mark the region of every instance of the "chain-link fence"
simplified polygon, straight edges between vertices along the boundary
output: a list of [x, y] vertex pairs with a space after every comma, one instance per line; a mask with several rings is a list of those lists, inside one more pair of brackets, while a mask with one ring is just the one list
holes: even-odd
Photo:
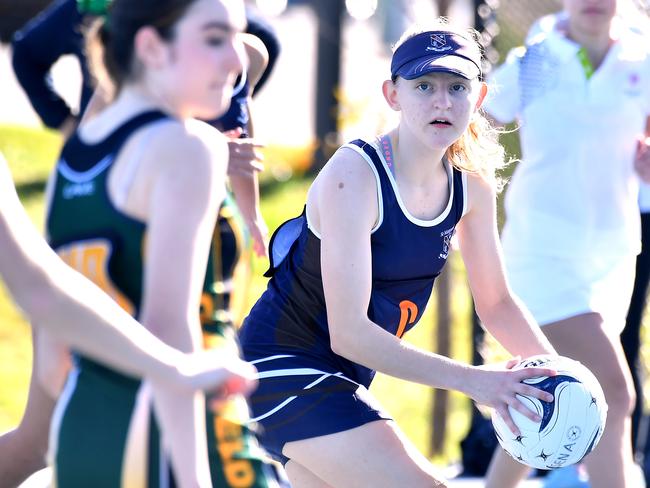
[[[511, 48], [522, 44], [530, 27], [536, 20], [545, 15], [562, 9], [562, 0], [494, 0], [491, 2], [486, 0], [486, 4], [495, 3], [494, 8], [498, 31], [492, 40], [492, 44], [500, 56], [498, 60], [490, 59], [493, 64], [496, 60], [497, 65], [503, 61], [505, 55]], [[634, 25], [647, 28], [650, 24], [650, 0], [618, 0], [618, 12], [624, 17], [626, 21]]]
[[503, 61], [503, 57], [511, 48], [522, 44], [530, 27], [534, 21], [547, 14], [561, 9], [562, 5], [560, 0], [500, 0], [500, 4], [496, 11], [496, 17], [499, 28], [499, 33], [495, 38], [493, 44], [501, 55], [499, 62]]

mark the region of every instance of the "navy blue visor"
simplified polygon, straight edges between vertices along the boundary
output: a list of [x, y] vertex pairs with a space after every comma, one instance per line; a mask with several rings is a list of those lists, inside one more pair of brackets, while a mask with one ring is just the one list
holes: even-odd
[[469, 80], [476, 78], [481, 72], [481, 54], [474, 41], [453, 32], [445, 31], [428, 31], [416, 35], [408, 39], [399, 46], [393, 55], [391, 63], [391, 74], [393, 78], [399, 76], [407, 80], [411, 80], [432, 72], [446, 72], [458, 75]]

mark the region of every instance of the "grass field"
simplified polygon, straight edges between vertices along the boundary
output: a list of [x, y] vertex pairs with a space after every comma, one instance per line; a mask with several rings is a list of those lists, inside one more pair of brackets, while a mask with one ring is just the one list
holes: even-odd
[[[60, 146], [60, 139], [51, 132], [0, 125], [0, 149], [8, 160], [22, 200], [35, 224], [42, 229], [43, 213], [43, 192], [46, 179]], [[5, 290], [0, 288], [0, 405], [0, 433], [18, 424], [25, 403], [31, 366], [31, 348], [30, 329], [7, 297]], [[430, 453], [432, 389], [379, 375], [371, 388], [408, 435], [424, 453]], [[285, 219], [301, 211], [310, 180], [297, 177], [280, 184], [270, 183], [262, 198], [262, 210], [269, 227], [272, 231]], [[469, 339], [470, 305], [462, 264], [457, 256], [452, 254], [452, 307], [454, 318], [451, 328], [452, 356], [469, 361]], [[458, 442], [465, 433], [468, 423], [469, 401], [458, 394], [450, 394], [447, 424], [445, 450], [434, 459], [442, 465], [459, 457]], [[432, 349], [435, 345], [435, 296], [420, 325], [407, 335], [406, 339], [422, 347]], [[259, 296], [267, 282], [262, 276], [267, 261], [255, 259], [252, 266], [253, 274], [247, 295], [249, 305]], [[300, 150], [287, 153], [276, 149], [273, 157], [278, 158], [285, 154], [304, 154]]]

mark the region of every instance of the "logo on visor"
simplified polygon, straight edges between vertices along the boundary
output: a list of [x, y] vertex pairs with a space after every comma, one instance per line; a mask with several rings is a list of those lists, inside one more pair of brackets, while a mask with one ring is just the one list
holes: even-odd
[[428, 51], [443, 52], [448, 51], [453, 49], [452, 46], [447, 44], [447, 34], [430, 34], [430, 45], [426, 48]]

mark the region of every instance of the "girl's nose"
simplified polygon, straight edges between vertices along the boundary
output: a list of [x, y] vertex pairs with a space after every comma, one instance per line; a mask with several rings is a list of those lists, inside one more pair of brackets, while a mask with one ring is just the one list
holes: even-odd
[[451, 98], [449, 94], [446, 90], [438, 90], [434, 97], [434, 107], [437, 109], [449, 109], [451, 106]]

